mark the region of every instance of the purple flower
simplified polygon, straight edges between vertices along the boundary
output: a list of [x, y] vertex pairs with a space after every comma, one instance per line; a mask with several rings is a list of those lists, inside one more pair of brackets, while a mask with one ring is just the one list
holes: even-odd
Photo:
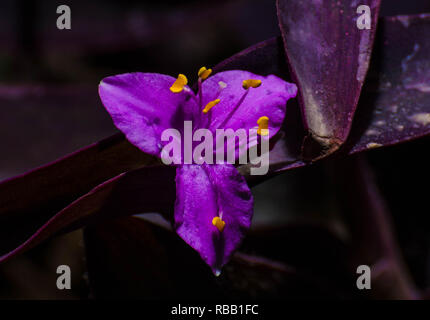
[[[284, 120], [287, 101], [297, 94], [296, 86], [272, 75], [266, 77], [253, 74], [249, 72], [236, 70], [221, 72], [209, 77], [212, 71], [203, 67], [199, 70], [198, 91], [196, 95], [187, 85], [187, 78], [182, 74], [176, 79], [167, 75], [151, 73], [132, 73], [113, 76], [103, 79], [98, 90], [102, 101], [117, 127], [123, 132], [129, 141], [146, 153], [161, 157], [161, 151], [167, 143], [160, 138], [165, 129], [173, 128], [183, 133], [184, 121], [192, 121], [198, 126], [194, 129], [205, 128], [214, 131], [220, 128], [236, 130], [258, 128], [258, 134], [264, 134], [261, 129], [268, 129], [269, 138], [279, 130]], [[223, 163], [211, 164], [182, 164], [177, 166], [176, 177], [175, 230], [182, 239], [200, 253], [201, 257], [217, 275], [240, 243], [245, 231], [250, 227], [253, 210], [253, 200], [251, 192], [244, 179], [232, 164]]]

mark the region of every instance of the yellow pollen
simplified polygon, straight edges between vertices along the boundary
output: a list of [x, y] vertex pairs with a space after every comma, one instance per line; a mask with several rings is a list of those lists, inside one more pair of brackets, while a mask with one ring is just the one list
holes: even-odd
[[243, 80], [243, 81], [242, 85], [244, 89], [249, 89], [250, 87], [255, 88], [259, 87], [260, 86], [262, 82], [261, 80], [251, 79], [246, 79], [248, 80]]
[[257, 122], [258, 126], [257, 133], [260, 135], [265, 136], [269, 134], [268, 125], [269, 119], [267, 116], [263, 116], [259, 118]]
[[206, 114], [212, 109], [210, 108], [212, 108], [220, 102], [220, 99], [216, 99], [212, 101], [211, 101], [208, 103], [207, 104], [203, 110], [203, 113]]
[[207, 79], [210, 75], [212, 73], [212, 69], [206, 69], [206, 67], [201, 67], [198, 72], [198, 77], [202, 79], [203, 80]]
[[217, 216], [213, 218], [212, 223], [219, 231], [220, 232], [222, 232], [223, 231], [225, 227], [225, 222], [219, 217]]
[[185, 85], [187, 85], [188, 81], [185, 75], [181, 74], [179, 74], [177, 78], [171, 87], [170, 86], [170, 91], [174, 93], [178, 93], [182, 91], [183, 90]]

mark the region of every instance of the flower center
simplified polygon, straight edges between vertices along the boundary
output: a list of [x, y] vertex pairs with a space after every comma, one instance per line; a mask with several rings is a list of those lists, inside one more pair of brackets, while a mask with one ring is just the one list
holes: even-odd
[[[219, 89], [215, 99], [207, 103], [203, 109], [203, 102], [202, 82], [208, 78], [212, 74], [212, 69], [208, 69], [203, 66], [198, 70], [198, 99], [193, 95], [190, 89], [186, 87], [188, 81], [186, 76], [180, 73], [177, 78], [170, 88], [170, 91], [174, 93], [179, 93], [183, 91], [191, 95], [196, 101], [198, 106], [197, 119], [197, 127], [200, 127], [201, 123], [201, 115], [200, 110], [205, 115], [209, 113], [206, 126], [209, 127], [211, 120], [211, 115], [210, 110], [222, 101], [218, 98], [222, 90], [226, 88], [227, 84], [222, 81], [218, 81]], [[257, 88], [262, 85], [262, 81], [258, 79], [246, 79], [242, 81], [242, 86], [245, 91], [239, 100], [227, 116], [218, 127], [223, 128], [243, 102], [248, 94], [250, 88]], [[268, 123], [269, 119], [267, 116], [263, 116], [258, 119], [257, 123], [258, 127], [257, 132], [260, 135], [268, 135]]]

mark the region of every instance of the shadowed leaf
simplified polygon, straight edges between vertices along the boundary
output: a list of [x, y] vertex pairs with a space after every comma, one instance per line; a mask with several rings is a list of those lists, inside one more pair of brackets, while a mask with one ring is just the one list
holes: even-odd
[[56, 213], [68, 204], [86, 193], [99, 184], [123, 172], [148, 164], [154, 163], [154, 159], [143, 153], [124, 139], [123, 135], [119, 134], [89, 146], [78, 151], [55, 162], [14, 178], [4, 181], [0, 185], [0, 250], [4, 246], [8, 247], [12, 244], [17, 245], [28, 232], [33, 232]]
[[253, 255], [236, 252], [219, 277], [214, 277], [210, 270], [195, 252], [172, 231], [135, 217], [130, 217], [115, 220], [85, 229], [85, 241], [90, 284], [94, 298], [187, 299], [208, 299], [231, 298], [237, 299], [266, 298], [292, 298], [299, 299], [305, 297], [337, 297], [337, 284], [327, 285], [327, 279], [304, 272], [300, 272], [286, 264], [257, 255]]
[[430, 15], [385, 17], [380, 23], [380, 31], [377, 38], [375, 52], [360, 102], [348, 143], [349, 152], [354, 153], [381, 146], [391, 145], [430, 134]]
[[[175, 168], [168, 166], [157, 166], [153, 167], [147, 167], [124, 173], [98, 186], [85, 195], [75, 201], [48, 220], [38, 231], [34, 224], [30, 234], [21, 234], [16, 243], [7, 242], [2, 244], [0, 263], [18, 254], [31, 248], [50, 237], [57, 234], [71, 231], [92, 223], [117, 216], [118, 214], [125, 215], [130, 215], [154, 211], [169, 214], [173, 209], [175, 197], [175, 186], [174, 182]], [[11, 224], [5, 223], [10, 228]], [[20, 228], [10, 230], [15, 231]]]
[[417, 299], [417, 288], [412, 282], [410, 276], [402, 259], [401, 254], [396, 242], [387, 206], [379, 191], [372, 173], [371, 169], [364, 158], [355, 156], [333, 165], [333, 179], [340, 202], [351, 233], [351, 248], [349, 261], [351, 272], [355, 272], [358, 265], [367, 265], [372, 267], [372, 296], [377, 299]]

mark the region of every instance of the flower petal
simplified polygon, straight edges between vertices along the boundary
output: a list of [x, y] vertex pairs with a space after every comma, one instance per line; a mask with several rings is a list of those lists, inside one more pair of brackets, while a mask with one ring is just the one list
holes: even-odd
[[114, 123], [126, 136], [129, 141], [143, 151], [153, 155], [160, 156], [160, 152], [164, 144], [161, 140], [161, 135], [164, 129], [175, 128], [182, 132], [184, 120], [192, 120], [192, 115], [197, 107], [195, 100], [191, 98], [193, 94], [191, 91], [187, 92], [173, 93], [169, 89], [176, 80], [171, 76], [153, 73], [128, 73], [105, 78], [101, 81], [99, 88], [99, 95], [105, 107], [112, 117]]
[[[179, 236], [199, 253], [204, 261], [210, 266], [215, 274], [219, 274], [222, 266], [226, 264], [234, 251], [239, 245], [246, 230], [250, 227], [253, 210], [253, 200], [251, 192], [244, 179], [232, 165], [228, 164], [220, 165], [184, 165], [177, 168], [176, 184], [177, 194], [175, 208], [175, 229]], [[213, 218], [218, 216], [221, 212], [225, 227], [221, 233], [212, 223]]]
[[[205, 105], [210, 101], [219, 98], [221, 102], [211, 109], [211, 121], [209, 128], [213, 130], [220, 128], [231, 128], [236, 130], [241, 128], [247, 130], [258, 127], [257, 122], [260, 117], [265, 116], [269, 117], [269, 137], [273, 136], [280, 128], [284, 120], [286, 109], [286, 102], [291, 98], [295, 97], [297, 93], [297, 88], [295, 84], [289, 83], [273, 75], [265, 76], [256, 75], [250, 72], [238, 70], [233, 70], [218, 73], [210, 77], [202, 83], [203, 95], [203, 105]], [[261, 85], [256, 88], [249, 88], [245, 98], [239, 106], [237, 106], [243, 96], [246, 92], [242, 85], [243, 80], [248, 79], [261, 80]], [[227, 84], [226, 88], [221, 89], [219, 83]]]

